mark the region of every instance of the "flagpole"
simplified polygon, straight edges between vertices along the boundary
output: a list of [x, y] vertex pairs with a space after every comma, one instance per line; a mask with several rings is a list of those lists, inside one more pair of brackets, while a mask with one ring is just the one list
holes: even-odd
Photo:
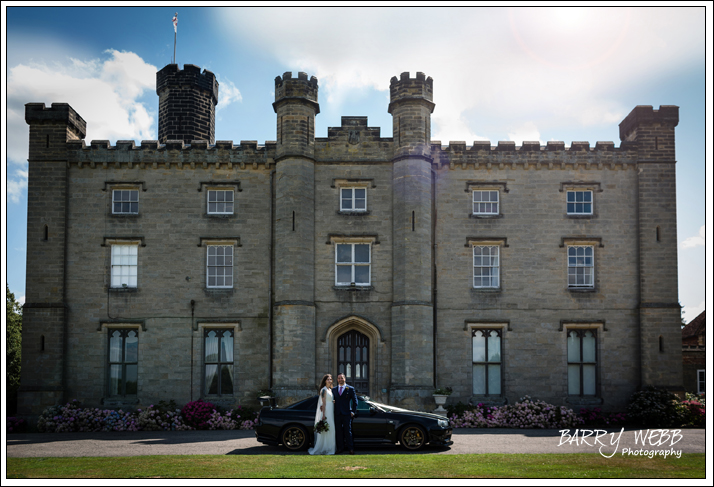
[[173, 60], [173, 64], [176, 64], [176, 56], [175, 58], [176, 52], [176, 33], [175, 31], [174, 42], [174, 49]]

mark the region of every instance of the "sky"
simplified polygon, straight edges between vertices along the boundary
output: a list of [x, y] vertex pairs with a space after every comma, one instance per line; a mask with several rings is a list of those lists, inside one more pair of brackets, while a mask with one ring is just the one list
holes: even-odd
[[216, 118], [216, 140], [257, 140], [259, 144], [275, 139], [274, 78], [289, 70], [318, 77], [320, 112], [316, 121], [316, 137], [327, 137], [327, 127], [341, 126], [340, 116], [368, 116], [370, 127], [381, 127], [382, 136], [391, 136], [391, 116], [387, 113], [390, 77], [420, 71], [433, 78], [435, 110], [432, 116], [432, 142], [491, 140], [492, 146], [501, 141], [564, 141], [567, 147], [573, 141], [611, 141], [620, 146], [618, 125], [636, 105], [679, 105], [680, 122], [676, 129], [679, 296], [685, 322], [693, 320], [705, 307], [706, 207], [707, 192], [711, 190], [711, 175], [706, 175], [705, 160], [711, 161], [711, 137], [706, 130], [707, 114], [706, 92], [712, 93], [711, 72], [705, 62], [707, 46], [711, 49], [711, 12], [699, 2], [683, 7], [590, 7], [336, 8], [47, 7], [15, 6], [10, 2], [3, 13], [5, 76], [3, 80], [5, 183], [3, 256], [9, 288], [23, 302], [25, 293], [28, 127], [24, 121], [24, 104], [31, 102], [68, 102], [87, 122], [86, 141], [157, 140], [158, 99], [155, 90], [156, 72], [172, 62], [174, 43], [173, 14], [178, 11], [176, 63], [197, 65], [214, 73], [220, 84]]

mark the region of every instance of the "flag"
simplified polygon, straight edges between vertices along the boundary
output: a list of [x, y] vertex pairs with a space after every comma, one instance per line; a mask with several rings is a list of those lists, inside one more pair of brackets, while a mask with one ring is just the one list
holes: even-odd
[[174, 28], [175, 34], [177, 31], [177, 22], [178, 24], [177, 15], [178, 15], [176, 12], [172, 20]]

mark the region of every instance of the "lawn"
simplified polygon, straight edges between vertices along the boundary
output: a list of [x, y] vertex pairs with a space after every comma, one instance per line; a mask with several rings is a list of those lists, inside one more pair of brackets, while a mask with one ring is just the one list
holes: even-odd
[[370, 455], [313, 457], [305, 455], [220, 455], [104, 457], [7, 458], [7, 478], [316, 478], [325, 477], [326, 472], [337, 478], [705, 478], [705, 454], [682, 454], [681, 458], [648, 458], [627, 456], [606, 458], [596, 454], [477, 454], [435, 455]]

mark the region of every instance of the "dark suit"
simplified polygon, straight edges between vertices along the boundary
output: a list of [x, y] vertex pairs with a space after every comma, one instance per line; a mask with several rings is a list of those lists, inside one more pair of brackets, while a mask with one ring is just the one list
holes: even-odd
[[337, 450], [342, 452], [345, 448], [353, 452], [354, 446], [352, 430], [352, 413], [356, 414], [358, 401], [355, 390], [352, 386], [345, 384], [343, 394], [339, 395], [339, 385], [333, 388], [333, 396], [335, 400], [334, 411], [336, 430], [336, 442]]

